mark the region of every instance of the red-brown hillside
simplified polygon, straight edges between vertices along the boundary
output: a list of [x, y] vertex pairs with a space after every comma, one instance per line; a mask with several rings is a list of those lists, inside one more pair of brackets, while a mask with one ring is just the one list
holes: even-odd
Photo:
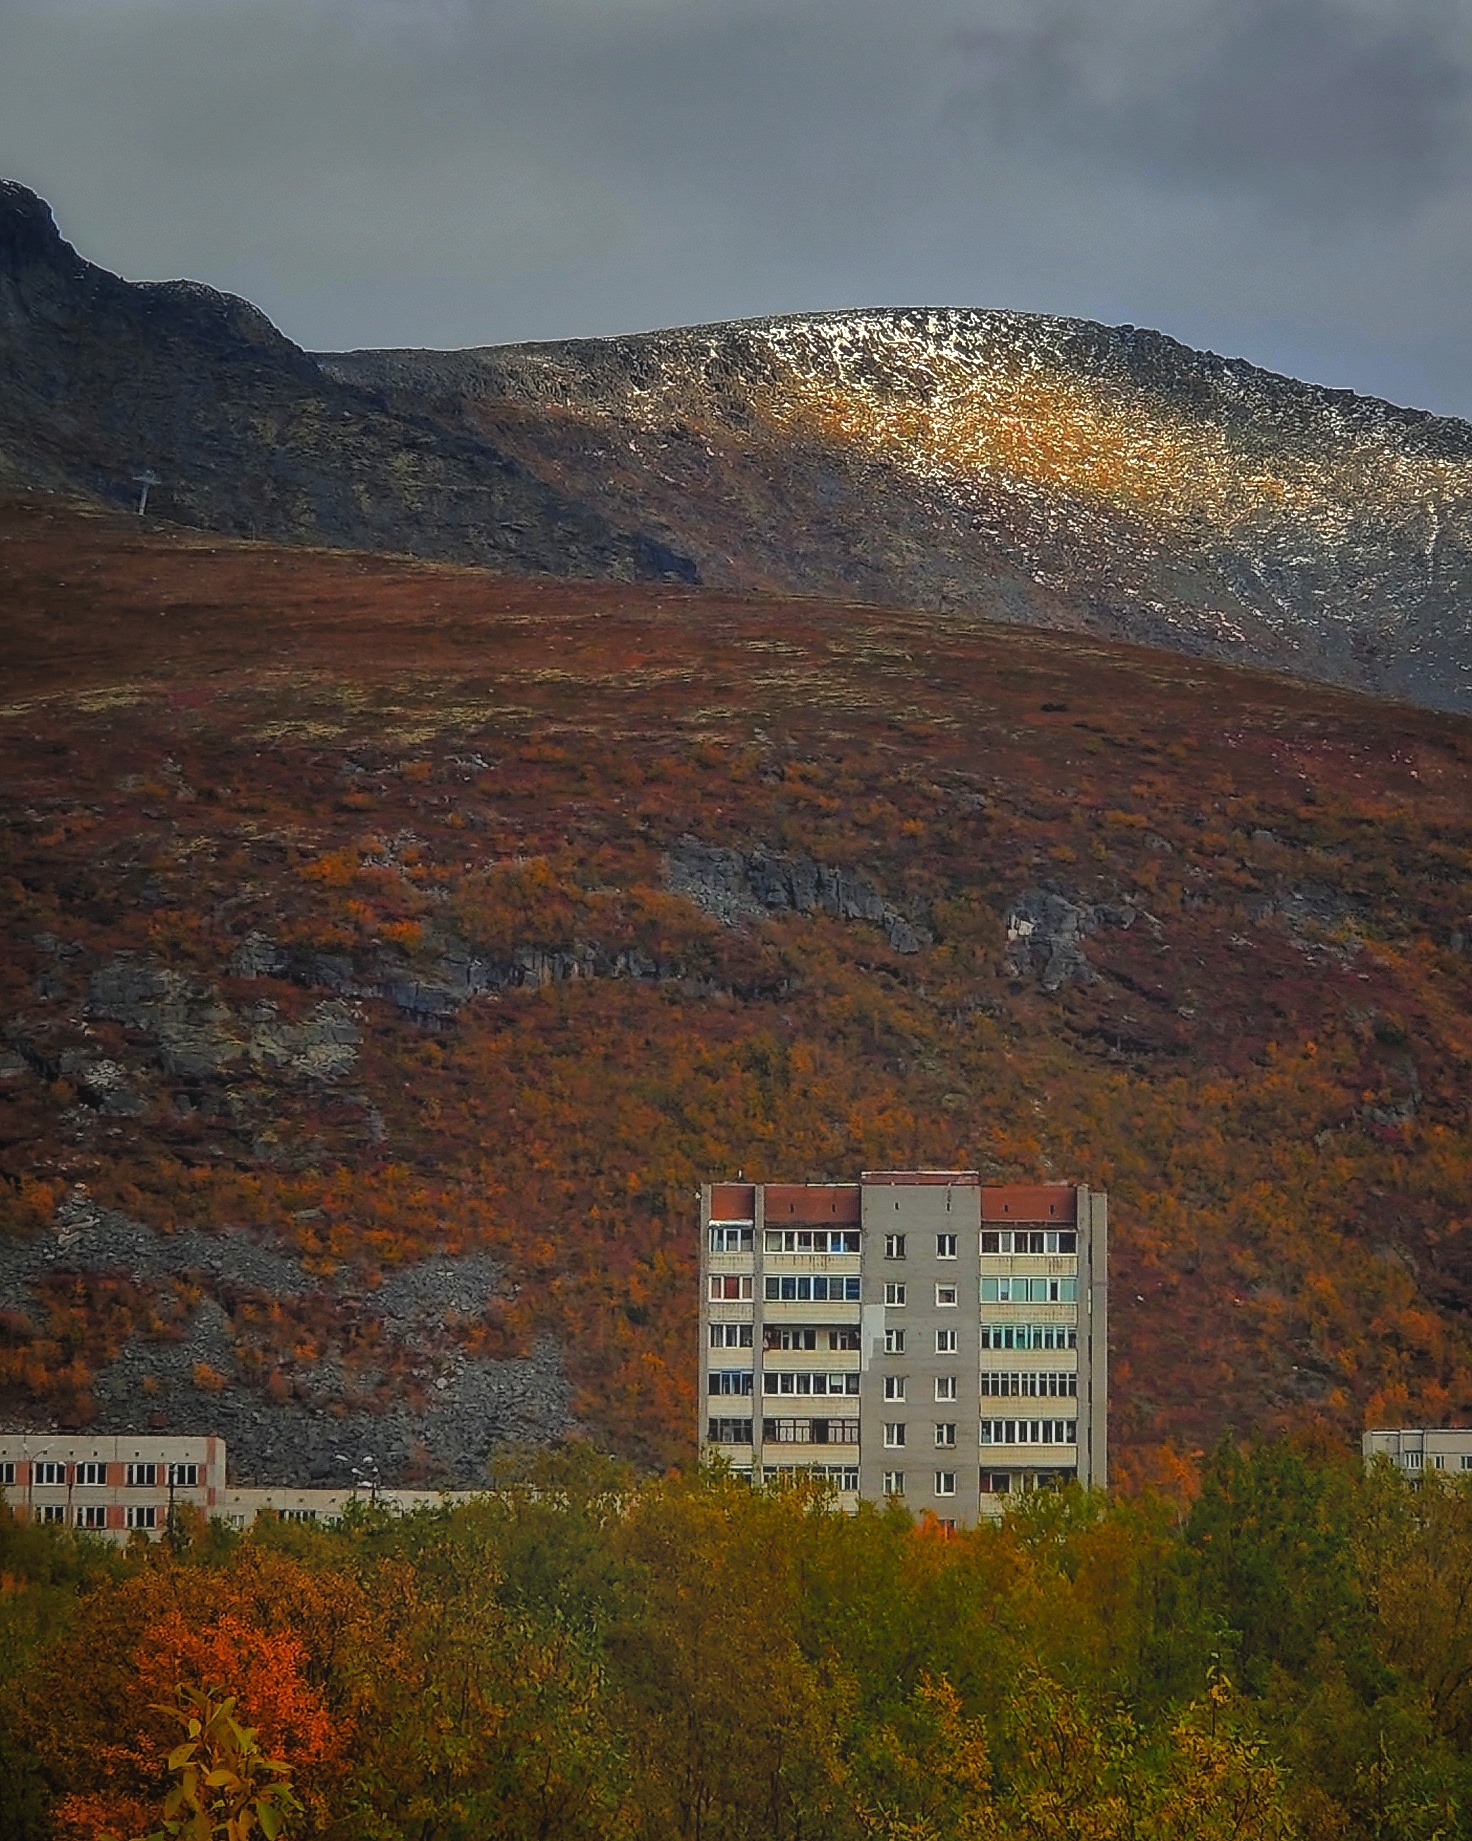
[[[3, 507], [0, 592], [6, 615], [0, 1133], [9, 1222], [0, 1252], [0, 1396], [10, 1419], [225, 1425], [246, 1472], [328, 1471], [351, 1428], [398, 1470], [469, 1474], [494, 1435], [555, 1433], [570, 1411], [603, 1442], [651, 1461], [691, 1448], [696, 1184], [706, 1175], [847, 1175], [866, 1165], [962, 1161], [1004, 1177], [1080, 1176], [1114, 1197], [1116, 1434], [1129, 1465], [1232, 1426], [1457, 1416], [1472, 1407], [1467, 909], [1472, 730], [1458, 720], [1169, 656], [960, 617], [634, 586], [543, 585], [381, 559], [174, 538], [32, 497]], [[842, 895], [794, 909], [815, 864]], [[450, 1436], [444, 1398], [486, 1434]], [[1009, 912], [1037, 923], [1008, 947]]]

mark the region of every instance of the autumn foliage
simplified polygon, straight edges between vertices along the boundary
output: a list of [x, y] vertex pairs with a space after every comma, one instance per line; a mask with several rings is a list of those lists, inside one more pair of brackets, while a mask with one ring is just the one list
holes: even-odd
[[[0, 1600], [0, 1769], [13, 1841], [84, 1841], [149, 1832], [179, 1775], [177, 1707], [232, 1706], [302, 1804], [284, 1830], [304, 1841], [423, 1837], [611, 1841], [793, 1841], [819, 1834], [841, 1841], [1149, 1841], [1464, 1837], [1470, 1830], [1472, 1485], [1432, 1478], [1417, 1492], [1387, 1466], [1365, 1478], [1346, 1457], [1313, 1458], [1282, 1444], [1213, 1452], [1190, 1510], [1156, 1494], [1108, 1502], [1073, 1492], [1036, 1495], [998, 1526], [950, 1537], [894, 1508], [846, 1517], [806, 1488], [756, 1491], [719, 1475], [646, 1482], [588, 1455], [507, 1471], [497, 1496], [396, 1522], [365, 1512], [335, 1530], [262, 1525], [244, 1540], [219, 1532], [111, 1561], [67, 1533], [0, 1522], [0, 1558], [19, 1588]], [[51, 1595], [45, 1624], [25, 1617], [30, 1593]]]

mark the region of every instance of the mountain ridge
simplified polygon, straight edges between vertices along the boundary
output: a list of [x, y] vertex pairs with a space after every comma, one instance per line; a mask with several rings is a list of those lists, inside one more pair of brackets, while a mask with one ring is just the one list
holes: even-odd
[[1272, 669], [1455, 711], [1472, 709], [1472, 424], [1288, 378], [1134, 327], [982, 309], [871, 309], [777, 316], [628, 335], [438, 352], [305, 353], [247, 303], [192, 283], [127, 283], [88, 263], [63, 241], [43, 201], [15, 184], [0, 186], [0, 479], [126, 505], [145, 470], [160, 476], [149, 507], [170, 520], [227, 534], [412, 555], [571, 578], [656, 580], [985, 615], [1029, 626], [1088, 632]]

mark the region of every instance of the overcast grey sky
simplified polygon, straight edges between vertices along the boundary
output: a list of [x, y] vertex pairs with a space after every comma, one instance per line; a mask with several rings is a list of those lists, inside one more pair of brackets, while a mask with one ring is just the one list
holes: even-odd
[[248, 296], [306, 346], [487, 343], [838, 306], [939, 303], [1035, 309], [1147, 325], [1278, 369], [1451, 413], [1472, 413], [1472, 8], [1463, 0], [0, 0], [0, 173], [40, 190], [82, 254], [135, 278], [187, 275]]

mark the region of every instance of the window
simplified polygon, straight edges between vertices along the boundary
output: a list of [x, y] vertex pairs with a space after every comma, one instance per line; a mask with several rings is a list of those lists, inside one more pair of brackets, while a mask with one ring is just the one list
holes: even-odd
[[857, 1419], [797, 1418], [765, 1418], [762, 1423], [763, 1442], [853, 1444], [859, 1443], [859, 1423]]
[[711, 1370], [708, 1376], [708, 1393], [713, 1396], [722, 1395], [750, 1395], [753, 1390], [753, 1375], [751, 1370]]
[[753, 1281], [751, 1276], [725, 1275], [712, 1275], [709, 1279], [709, 1296], [712, 1301], [750, 1301], [753, 1296]]
[[1076, 1444], [1076, 1420], [1019, 1420], [983, 1419], [980, 1423], [980, 1444]]
[[1075, 1231], [1002, 1230], [997, 1232], [987, 1231], [982, 1233], [981, 1250], [983, 1254], [1026, 1254], [1077, 1255], [1077, 1235]]
[[903, 1260], [906, 1256], [906, 1236], [902, 1234], [891, 1234], [884, 1237], [884, 1257], [889, 1260]]
[[903, 1328], [886, 1328], [884, 1335], [884, 1350], [886, 1354], [903, 1354], [905, 1350], [905, 1341], [906, 1333]]
[[100, 1461], [87, 1461], [78, 1464], [76, 1468], [76, 1482], [78, 1486], [87, 1487], [106, 1486], [106, 1464]]
[[130, 1487], [155, 1487], [157, 1480], [157, 1466], [150, 1463], [129, 1463], [125, 1469], [125, 1484]]
[[981, 1302], [1025, 1302], [1042, 1303], [1077, 1302], [1077, 1279], [1072, 1277], [1003, 1277], [983, 1277], [981, 1284]]
[[65, 1468], [62, 1463], [54, 1461], [35, 1461], [32, 1465], [32, 1482], [36, 1485], [56, 1486], [65, 1483]]
[[980, 1486], [982, 1494], [1001, 1495], [1010, 1493], [1011, 1485], [1011, 1472], [984, 1471], [980, 1472]]
[[895, 1449], [904, 1447], [906, 1443], [906, 1431], [905, 1422], [885, 1423], [883, 1427], [883, 1443], [885, 1448]]
[[76, 1514], [76, 1524], [78, 1528], [95, 1530], [106, 1528], [106, 1506], [102, 1504], [90, 1504], [78, 1507]]
[[956, 1423], [945, 1422], [936, 1424], [934, 1430], [934, 1440], [936, 1448], [954, 1448], [956, 1444]]
[[982, 1372], [980, 1379], [980, 1392], [983, 1397], [1077, 1397], [1077, 1372]]
[[953, 1496], [956, 1492], [956, 1473], [948, 1471], [936, 1471], [935, 1476], [935, 1494], [939, 1497]]
[[906, 1377], [902, 1375], [885, 1375], [883, 1383], [883, 1396], [886, 1401], [894, 1401], [903, 1402], [906, 1397]]
[[709, 1246], [712, 1253], [723, 1254], [750, 1253], [753, 1249], [753, 1229], [749, 1226], [713, 1226], [709, 1229]]
[[[795, 1275], [791, 1276], [766, 1276], [765, 1281], [765, 1298], [770, 1301], [796, 1301], [859, 1302], [861, 1295], [861, 1281], [857, 1276], [847, 1278], [818, 1275]], [[742, 1281], [750, 1286], [750, 1279]]]
[[[1460, 1467], [1463, 1471], [1472, 1470], [1472, 1453], [1463, 1453], [1460, 1459]], [[0, 1481], [5, 1480], [1, 1476]]]
[[884, 1302], [887, 1307], [902, 1307], [906, 1305], [907, 1289], [905, 1283], [886, 1283], [884, 1289]]
[[935, 1288], [935, 1300], [937, 1307], [955, 1307], [958, 1303], [958, 1287], [954, 1284], [937, 1284]]
[[769, 1395], [808, 1396], [858, 1396], [860, 1392], [860, 1377], [858, 1373], [833, 1373], [777, 1372], [767, 1371], [763, 1377], [763, 1393]]
[[981, 1349], [1012, 1350], [1077, 1349], [1077, 1327], [1070, 1324], [1022, 1324], [983, 1324], [981, 1331]]
[[280, 1518], [285, 1522], [306, 1523], [318, 1521], [318, 1511], [310, 1508], [285, 1508], [280, 1511]]
[[753, 1327], [751, 1323], [712, 1324], [709, 1329], [709, 1340], [711, 1348], [750, 1348], [753, 1343]]
[[934, 1382], [934, 1397], [936, 1401], [955, 1401], [958, 1397], [958, 1382], [956, 1376], [937, 1376]]
[[784, 1464], [780, 1465], [763, 1465], [763, 1481], [770, 1484], [782, 1478], [811, 1478], [843, 1491], [856, 1492], [859, 1486], [858, 1468], [851, 1464], [832, 1465], [816, 1464]]
[[956, 1354], [958, 1346], [958, 1332], [954, 1329], [938, 1329], [935, 1333], [935, 1350], [937, 1354]]
[[708, 1420], [707, 1442], [714, 1444], [732, 1444], [751, 1445], [753, 1419], [713, 1417]]
[[157, 1511], [154, 1505], [129, 1505], [125, 1511], [125, 1526], [130, 1529], [155, 1529], [157, 1524]]
[[856, 1327], [844, 1327], [828, 1331], [828, 1346], [830, 1350], [858, 1352], [861, 1348], [861, 1339], [860, 1330]]
[[0, 1462], [0, 1486], [13, 1486], [15, 1482], [16, 1464], [12, 1461]]
[[817, 1332], [815, 1328], [805, 1327], [782, 1327], [764, 1326], [764, 1350], [815, 1350], [817, 1345]]
[[941, 1259], [955, 1259], [957, 1255], [957, 1236], [953, 1233], [941, 1233], [936, 1236], [936, 1247], [937, 1257]]
[[168, 1466], [168, 1483], [171, 1488], [198, 1488], [198, 1478], [199, 1466], [195, 1463], [179, 1463]]
[[883, 1489], [885, 1494], [891, 1496], [904, 1496], [904, 1473], [900, 1471], [886, 1471], [883, 1476]]
[[767, 1230], [764, 1235], [764, 1247], [767, 1252], [829, 1254], [858, 1254], [860, 1250], [860, 1230], [789, 1230]]
[[64, 1505], [60, 1503], [39, 1505], [34, 1511], [35, 1521], [44, 1524], [60, 1524], [64, 1522], [66, 1517], [66, 1510]]

